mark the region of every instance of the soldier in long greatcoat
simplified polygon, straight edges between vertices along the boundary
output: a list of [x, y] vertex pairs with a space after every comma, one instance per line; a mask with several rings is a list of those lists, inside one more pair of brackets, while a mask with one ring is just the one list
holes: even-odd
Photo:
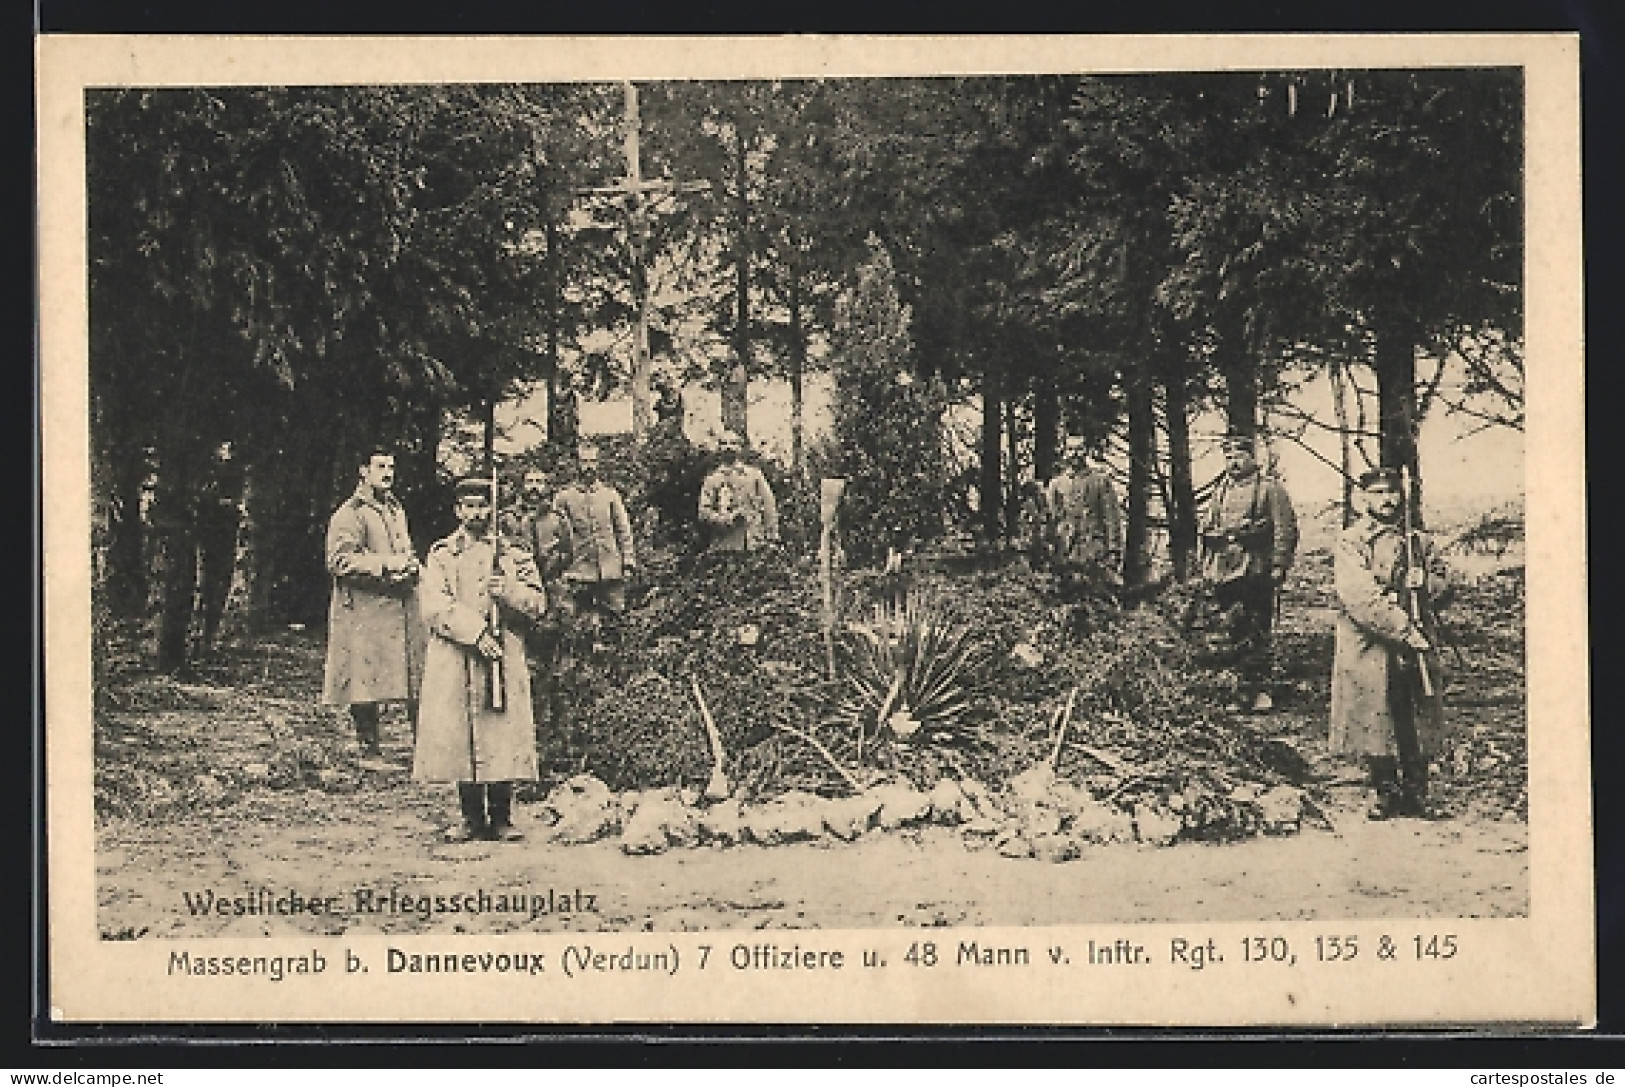
[[1045, 495], [1052, 563], [1069, 598], [1107, 590], [1121, 584], [1123, 533], [1121, 511], [1109, 475], [1089, 464], [1086, 439], [1075, 436], [1065, 439], [1063, 471], [1049, 482]]
[[389, 452], [374, 449], [361, 466], [358, 488], [331, 516], [326, 537], [326, 566], [333, 581], [322, 702], [348, 708], [365, 754], [376, 757], [380, 752], [379, 705], [403, 700], [413, 721], [426, 639], [419, 614], [416, 587], [420, 569], [403, 508], [393, 494], [395, 459]]
[[[1366, 512], [1341, 533], [1335, 557], [1335, 583], [1339, 602], [1333, 670], [1329, 740], [1332, 751], [1365, 758], [1377, 800], [1369, 814], [1376, 819], [1425, 813], [1429, 761], [1437, 754], [1445, 732], [1441, 696], [1444, 685], [1430, 622], [1452, 593], [1449, 576], [1427, 534], [1416, 531], [1414, 563], [1405, 540], [1400, 479], [1393, 470], [1381, 469], [1366, 474], [1360, 481]], [[1432, 694], [1423, 691], [1421, 669], [1426, 667]], [[1413, 591], [1422, 595], [1414, 612], [1407, 596]]]
[[[450, 841], [483, 838], [514, 841], [522, 837], [512, 821], [512, 782], [537, 778], [537, 762], [529, 676], [522, 630], [545, 613], [548, 599], [535, 563], [527, 551], [490, 536], [491, 480], [475, 479], [458, 483], [456, 512], [460, 528], [432, 547], [424, 563], [420, 592], [422, 611], [430, 636], [425, 664], [413, 778], [418, 781], [457, 783], [463, 824], [447, 833]], [[491, 707], [489, 693], [493, 660], [501, 661], [502, 708]], [[491, 630], [492, 601], [497, 602], [500, 632]]]

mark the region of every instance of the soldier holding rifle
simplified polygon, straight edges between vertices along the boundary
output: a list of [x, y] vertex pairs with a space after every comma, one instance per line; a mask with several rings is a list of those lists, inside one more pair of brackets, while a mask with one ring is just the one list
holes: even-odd
[[1334, 752], [1365, 757], [1376, 799], [1368, 815], [1373, 819], [1425, 815], [1429, 763], [1443, 739], [1442, 688], [1436, 651], [1435, 614], [1446, 602], [1451, 590], [1430, 538], [1411, 523], [1407, 473], [1385, 468], [1366, 473], [1359, 482], [1365, 506], [1365, 514], [1341, 533], [1335, 559], [1335, 580], [1339, 603], [1331, 699], [1330, 744]]
[[523, 837], [512, 821], [512, 782], [537, 778], [531, 686], [520, 629], [545, 614], [547, 599], [536, 564], [528, 553], [499, 539], [495, 526], [492, 478], [463, 479], [456, 487], [456, 513], [460, 528], [430, 549], [423, 568], [421, 592], [423, 616], [431, 634], [425, 662], [413, 779], [426, 782], [457, 783], [463, 823], [446, 834], [449, 842], [482, 838], [512, 842]]

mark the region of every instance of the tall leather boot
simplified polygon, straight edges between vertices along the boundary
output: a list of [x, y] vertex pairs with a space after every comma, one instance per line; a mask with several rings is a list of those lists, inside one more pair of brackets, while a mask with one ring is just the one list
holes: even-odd
[[487, 798], [489, 813], [489, 836], [498, 841], [520, 841], [525, 836], [512, 823], [512, 806], [513, 786], [511, 782], [500, 782], [487, 785]]
[[1427, 818], [1427, 799], [1429, 772], [1429, 761], [1423, 756], [1405, 758], [1401, 763], [1400, 804], [1400, 814], [1418, 818]]
[[1367, 763], [1372, 788], [1376, 795], [1372, 807], [1368, 810], [1367, 817], [1373, 820], [1387, 820], [1400, 813], [1402, 799], [1399, 778], [1398, 760], [1392, 756], [1368, 756]]
[[381, 753], [379, 723], [379, 706], [375, 703], [352, 703], [349, 707], [349, 712], [355, 727], [358, 740], [363, 750], [363, 754], [369, 757], [378, 757]]
[[462, 819], [461, 826], [453, 828], [446, 833], [447, 841], [462, 842], [486, 837], [489, 833], [489, 824], [486, 814], [486, 785], [474, 782], [461, 782], [457, 785]]

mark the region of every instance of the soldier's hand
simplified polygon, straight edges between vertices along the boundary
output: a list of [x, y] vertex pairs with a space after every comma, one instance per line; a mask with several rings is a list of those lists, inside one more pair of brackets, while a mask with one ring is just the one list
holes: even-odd
[[1419, 652], [1424, 652], [1431, 649], [1431, 644], [1419, 629], [1412, 628], [1406, 634], [1403, 640], [1406, 646]]
[[488, 576], [487, 590], [490, 597], [499, 601], [504, 599], [506, 588], [506, 578], [504, 574], [494, 573]]
[[500, 659], [503, 654], [502, 645], [488, 630], [481, 633], [475, 644], [476, 650], [484, 657], [489, 660]]
[[1426, 571], [1421, 568], [1415, 568], [1407, 571], [1405, 582], [1407, 588], [1412, 589], [1422, 589], [1426, 587]]

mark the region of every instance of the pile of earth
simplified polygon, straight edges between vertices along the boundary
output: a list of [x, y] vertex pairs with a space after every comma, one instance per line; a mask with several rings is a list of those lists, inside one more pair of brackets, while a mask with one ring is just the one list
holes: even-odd
[[[831, 719], [830, 708], [848, 677], [830, 679], [815, 570], [772, 552], [710, 556], [658, 572], [653, 590], [628, 611], [620, 656], [624, 674], [589, 673], [575, 695], [586, 770], [624, 797], [659, 789], [697, 795], [712, 772], [712, 758], [694, 689], [696, 681], [721, 733], [733, 795], [748, 805], [783, 805], [785, 796], [845, 803], [880, 782], [928, 795], [947, 780], [993, 797], [999, 810], [1011, 812], [1022, 775], [1043, 766], [1068, 793], [1065, 803], [1037, 805], [1070, 813], [1084, 799], [1112, 813], [1112, 836], [1149, 840], [1240, 837], [1299, 822], [1279, 816], [1283, 786], [1318, 819], [1309, 763], [1288, 740], [1265, 735], [1249, 720], [1223, 712], [1234, 678], [1200, 663], [1176, 618], [1153, 606], [1128, 610], [1079, 608], [1057, 604], [1051, 580], [1019, 564], [971, 575], [924, 573], [908, 578], [856, 572], [844, 579], [839, 627], [843, 630], [904, 595], [927, 602], [946, 621], [971, 632], [978, 648], [963, 677], [967, 703], [963, 727], [934, 741], [922, 734], [909, 743], [878, 728], [861, 752]], [[1046, 837], [1073, 825], [1065, 815], [1058, 827], [1026, 825], [1021, 840]], [[1010, 818], [995, 819], [994, 838], [1009, 830]]]

